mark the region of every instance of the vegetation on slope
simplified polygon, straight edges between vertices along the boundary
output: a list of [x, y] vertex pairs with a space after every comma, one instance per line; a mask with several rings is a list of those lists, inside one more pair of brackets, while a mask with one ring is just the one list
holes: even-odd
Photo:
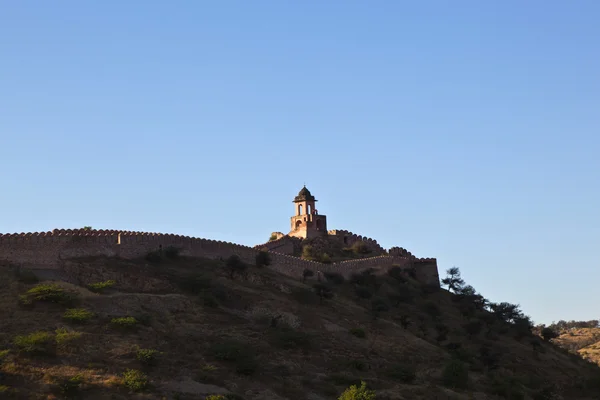
[[443, 282], [450, 291], [419, 284], [398, 268], [392, 268], [386, 276], [375, 276], [371, 270], [348, 278], [328, 273], [324, 282], [315, 282], [313, 273], [304, 272], [305, 279], [291, 280], [264, 267], [270, 261], [262, 254], [255, 265], [246, 265], [235, 257], [222, 261], [182, 258], [172, 249], [135, 262], [116, 259], [92, 258], [66, 262], [61, 273], [65, 281], [41, 281], [21, 278], [6, 268], [0, 268], [0, 397], [43, 399], [61, 398], [116, 399], [325, 399], [550, 399], [560, 395], [568, 399], [595, 399], [600, 388], [599, 368], [531, 333], [531, 322], [514, 304], [489, 302], [463, 281], [458, 270], [452, 268]]

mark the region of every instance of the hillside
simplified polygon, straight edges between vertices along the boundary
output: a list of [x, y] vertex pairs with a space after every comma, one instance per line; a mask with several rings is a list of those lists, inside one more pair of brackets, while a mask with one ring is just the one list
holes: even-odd
[[330, 275], [328, 284], [306, 283], [253, 264], [244, 270], [239, 263], [178, 256], [165, 257], [155, 254], [145, 259], [131, 260], [103, 257], [90, 257], [63, 261], [59, 270], [31, 272], [8, 265], [0, 266], [0, 398], [29, 399], [83, 398], [88, 399], [203, 399], [212, 394], [224, 394], [226, 399], [269, 400], [336, 399], [350, 386], [364, 381], [377, 395], [376, 399], [597, 399], [600, 388], [600, 368], [482, 310], [468, 300], [394, 273], [379, 277], [366, 272], [344, 282], [337, 275]]
[[[600, 365], [600, 324], [598, 320], [590, 321], [560, 321], [557, 323], [551, 324], [548, 328], [552, 330], [557, 337], [551, 339], [552, 343], [580, 356], [590, 361]], [[541, 333], [544, 326], [539, 326], [536, 330]]]

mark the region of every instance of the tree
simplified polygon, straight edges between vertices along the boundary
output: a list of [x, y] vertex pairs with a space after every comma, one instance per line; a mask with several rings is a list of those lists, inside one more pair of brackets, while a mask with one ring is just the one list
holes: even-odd
[[255, 263], [257, 267], [269, 266], [271, 263], [271, 258], [269, 253], [261, 250], [256, 256], [255, 259]]
[[559, 337], [559, 334], [549, 327], [544, 327], [541, 332], [541, 335], [545, 342], [546, 341], [550, 341], [552, 339]]
[[322, 304], [324, 299], [329, 299], [333, 297], [333, 292], [331, 288], [327, 285], [322, 283], [318, 283], [313, 285], [313, 288], [316, 294], [319, 296], [320, 300], [320, 304]]
[[302, 276], [303, 276], [303, 283], [305, 282], [306, 278], [314, 276], [314, 272], [312, 270], [308, 269], [304, 269]]
[[353, 385], [346, 389], [338, 399], [339, 400], [376, 400], [376, 391], [368, 389], [365, 382], [361, 381], [360, 387]]
[[245, 263], [243, 263], [239, 256], [234, 254], [229, 257], [226, 261], [226, 266], [229, 271], [230, 275], [230, 279], [234, 279], [235, 272], [236, 273], [243, 273], [246, 269], [247, 267]]
[[461, 276], [459, 269], [456, 267], [452, 267], [446, 271], [447, 277], [442, 280], [442, 284], [448, 286], [448, 290], [449, 290], [455, 293], [463, 287], [465, 283]]

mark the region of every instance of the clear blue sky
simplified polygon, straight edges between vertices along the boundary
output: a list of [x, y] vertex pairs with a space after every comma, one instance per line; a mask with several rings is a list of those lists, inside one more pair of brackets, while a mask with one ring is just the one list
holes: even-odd
[[0, 7], [0, 161], [1, 165], [0, 232], [26, 232], [85, 226], [185, 234], [253, 245], [266, 241], [272, 231], [288, 232], [293, 198], [305, 182], [319, 200], [318, 211], [328, 216], [329, 229], [346, 229], [378, 240], [384, 247], [403, 246], [419, 257], [438, 257], [440, 272], [457, 265], [466, 280], [492, 300], [518, 303], [537, 322], [599, 318], [600, 168], [600, 1], [558, 1], [177, 1], [91, 1], [4, 1]]

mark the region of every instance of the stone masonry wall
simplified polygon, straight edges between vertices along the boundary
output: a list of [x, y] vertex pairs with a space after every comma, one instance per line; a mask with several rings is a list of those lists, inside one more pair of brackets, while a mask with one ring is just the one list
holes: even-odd
[[330, 238], [336, 238], [347, 247], [351, 247], [355, 243], [360, 241], [366, 244], [369, 249], [375, 254], [386, 254], [387, 252], [384, 248], [379, 245], [376, 240], [358, 235], [346, 230], [329, 230], [328, 234]]
[[[60, 269], [63, 259], [90, 256], [116, 256], [128, 259], [143, 257], [149, 252], [174, 246], [180, 249], [182, 255], [210, 258], [226, 258], [236, 253], [245, 262], [253, 264], [259, 249], [232, 243], [168, 234], [105, 230], [55, 230], [51, 232], [0, 235], [0, 262], [19, 265], [34, 269]], [[425, 283], [439, 284], [436, 259], [418, 259], [406, 252], [394, 250], [391, 254], [330, 264], [325, 264], [309, 261], [270, 250], [272, 261], [271, 269], [294, 278], [301, 278], [303, 270], [308, 268], [316, 272], [337, 272], [347, 276], [365, 269], [373, 268], [382, 274], [393, 265], [414, 265], [417, 270], [417, 278]]]

